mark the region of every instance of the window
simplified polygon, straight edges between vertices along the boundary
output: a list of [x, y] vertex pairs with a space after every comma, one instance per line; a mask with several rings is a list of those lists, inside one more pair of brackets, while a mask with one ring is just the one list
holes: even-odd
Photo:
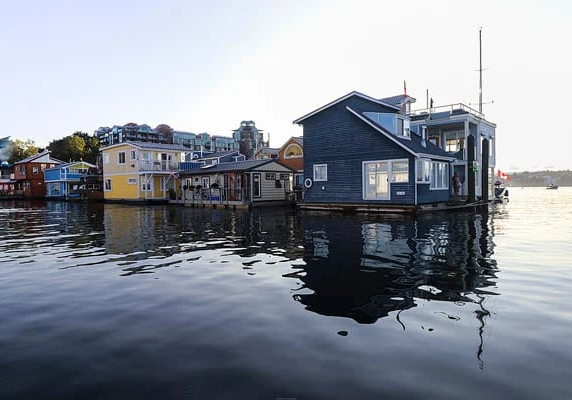
[[104, 153], [103, 156], [103, 163], [105, 164], [109, 164], [109, 155], [108, 153]]
[[128, 184], [131, 185], [136, 185], [137, 183], [137, 178], [128, 178]]
[[391, 161], [391, 182], [407, 183], [409, 180], [408, 161], [407, 160], [403, 161]]
[[136, 160], [136, 152], [133, 148], [130, 152], [130, 160]]
[[33, 166], [32, 169], [32, 174], [34, 175], [38, 175], [39, 173], [39, 168], [37, 166]]
[[274, 173], [266, 173], [265, 178], [267, 180], [275, 180], [276, 178], [276, 174]]
[[111, 179], [105, 179], [104, 182], [104, 190], [106, 191], [110, 191], [112, 190]]
[[421, 159], [416, 161], [416, 168], [417, 182], [420, 183], [430, 183], [431, 163], [429, 160], [425, 160]]
[[44, 163], [42, 163], [40, 167], [42, 169], [40, 170], [45, 170], [46, 168], [46, 164]]
[[146, 180], [146, 178], [145, 177], [141, 177], [141, 190], [144, 191], [151, 191], [152, 189], [151, 184], [151, 180]]
[[261, 175], [260, 173], [256, 173], [254, 174], [253, 175], [253, 197], [260, 198], [261, 196]]
[[126, 160], [126, 156], [125, 152], [119, 152], [118, 155], [118, 163], [121, 164], [125, 164]]
[[26, 171], [25, 166], [24, 164], [20, 164], [19, 167], [19, 173], [22, 175], [26, 175]]
[[448, 164], [444, 162], [431, 162], [431, 178], [430, 189], [449, 189], [448, 168]]
[[317, 164], [313, 166], [313, 175], [314, 181], [327, 181], [327, 164]]
[[399, 118], [398, 116], [397, 121], [397, 135], [399, 136], [410, 137], [410, 121], [407, 119]]
[[367, 200], [385, 200], [389, 199], [389, 186], [388, 177], [389, 161], [379, 161], [377, 162], [373, 161], [371, 162], [364, 162], [362, 166], [363, 170], [363, 198]]
[[303, 156], [302, 150], [299, 145], [295, 144], [290, 144], [286, 149], [284, 153], [285, 158], [298, 158]]

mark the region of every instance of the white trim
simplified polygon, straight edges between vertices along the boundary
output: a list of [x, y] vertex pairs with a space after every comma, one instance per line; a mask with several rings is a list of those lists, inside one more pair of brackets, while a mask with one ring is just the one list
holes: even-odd
[[[312, 169], [312, 178], [314, 182], [327, 182], [328, 180], [328, 164], [326, 163], [322, 163], [320, 164], [313, 164]], [[326, 179], [317, 179], [316, 176], [316, 167], [325, 167], [325, 171]]]
[[401, 110], [401, 108], [377, 99], [368, 96], [356, 91], [353, 91], [341, 97], [313, 111], [293, 121], [293, 124], [300, 124], [304, 120], [330, 107], [351, 97], [356, 96], [381, 105], [397, 110]]

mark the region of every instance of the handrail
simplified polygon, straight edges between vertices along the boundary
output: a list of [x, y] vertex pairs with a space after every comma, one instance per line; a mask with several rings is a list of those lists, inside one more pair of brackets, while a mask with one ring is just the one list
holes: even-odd
[[462, 103], [455, 103], [453, 104], [445, 105], [411, 111], [408, 115], [410, 116], [414, 116], [426, 114], [429, 115], [438, 113], [443, 112], [449, 112], [454, 115], [454, 114], [459, 112], [459, 111], [468, 113], [477, 117], [484, 119], [484, 114]]

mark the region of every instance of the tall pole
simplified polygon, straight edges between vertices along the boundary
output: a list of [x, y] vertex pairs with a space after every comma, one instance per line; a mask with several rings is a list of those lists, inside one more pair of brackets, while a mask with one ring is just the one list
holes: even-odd
[[481, 35], [482, 27], [480, 27], [479, 30], [479, 113], [483, 114], [482, 113], [482, 62], [482, 42]]

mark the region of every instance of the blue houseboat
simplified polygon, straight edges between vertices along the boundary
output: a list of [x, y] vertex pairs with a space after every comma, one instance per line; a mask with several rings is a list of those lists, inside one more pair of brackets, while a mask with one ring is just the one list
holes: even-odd
[[46, 198], [55, 199], [80, 199], [87, 189], [85, 181], [85, 177], [90, 169], [96, 169], [96, 165], [83, 161], [77, 161], [79, 162], [64, 163], [51, 168], [47, 168], [44, 172], [44, 179], [46, 187]]
[[354, 91], [327, 104], [297, 119], [294, 123], [303, 126], [304, 148], [304, 197], [300, 207], [310, 209], [352, 209], [358, 211], [391, 211], [402, 212], [413, 211], [420, 205], [445, 202], [451, 199], [450, 179], [452, 175], [451, 164], [456, 158], [427, 139], [427, 129], [412, 130], [409, 116], [411, 104], [416, 100], [406, 95], [377, 99]]

